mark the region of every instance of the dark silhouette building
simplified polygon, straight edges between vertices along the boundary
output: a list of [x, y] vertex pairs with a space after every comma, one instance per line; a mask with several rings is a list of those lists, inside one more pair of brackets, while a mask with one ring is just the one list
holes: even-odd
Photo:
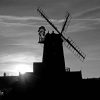
[[[34, 70], [34, 75], [36, 75], [40, 80], [41, 78], [40, 84], [41, 84], [40, 86], [42, 89], [51, 90], [51, 89], [57, 92], [58, 90], [59, 92], [58, 88], [58, 86], [60, 90], [65, 89], [66, 85], [70, 85], [71, 83], [72, 82], [77, 81], [75, 80], [80, 81], [82, 80], [82, 76], [81, 71], [72, 72], [71, 73], [69, 68], [69, 71], [66, 71], [65, 68], [65, 63], [63, 51], [63, 41], [61, 37], [61, 34], [57, 34], [53, 32], [51, 34], [49, 33], [46, 34], [44, 38], [45, 39], [40, 39], [44, 41], [41, 42], [41, 41], [38, 42], [44, 44], [43, 53], [43, 55], [42, 62], [36, 62], [33, 64]], [[68, 87], [67, 88], [68, 90]]]

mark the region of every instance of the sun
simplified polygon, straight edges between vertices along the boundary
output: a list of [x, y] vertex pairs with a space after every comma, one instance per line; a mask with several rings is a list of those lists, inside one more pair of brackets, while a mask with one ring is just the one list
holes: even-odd
[[26, 64], [17, 64], [16, 66], [15, 64], [14, 72], [17, 74], [19, 74], [19, 72], [22, 74], [26, 74], [24, 73], [32, 71], [31, 70], [30, 65]]

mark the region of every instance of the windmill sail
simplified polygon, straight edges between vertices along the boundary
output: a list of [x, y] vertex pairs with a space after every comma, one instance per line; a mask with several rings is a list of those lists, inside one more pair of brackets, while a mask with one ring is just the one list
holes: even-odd
[[61, 32], [56, 28], [58, 27], [55, 27], [55, 26], [45, 15], [42, 10], [38, 9], [37, 10], [40, 14], [52, 27], [60, 34], [61, 34], [61, 38], [63, 39], [65, 44], [68, 44], [66, 45], [68, 49], [69, 49], [78, 57], [79, 57], [83, 62], [86, 56], [82, 51], [75, 43], [70, 37], [65, 38], [62, 34], [62, 32], [63, 32], [67, 22], [70, 15], [68, 12], [68, 14], [65, 21], [63, 26]]
[[61, 34], [57, 28], [57, 26], [56, 28], [52, 22], [51, 24], [51, 22], [45, 15], [42, 10], [38, 8], [37, 10], [40, 14], [51, 26], [60, 34]]
[[84, 60], [86, 56], [83, 52], [76, 44], [70, 37], [65, 38], [63, 35], [63, 37], [64, 43], [67, 48], [74, 53], [74, 55], [78, 57], [81, 61], [85, 61]]
[[61, 35], [63, 33], [66, 25], [68, 21], [69, 17], [71, 17], [69, 12], [67, 12], [67, 15], [64, 23], [61, 31]]

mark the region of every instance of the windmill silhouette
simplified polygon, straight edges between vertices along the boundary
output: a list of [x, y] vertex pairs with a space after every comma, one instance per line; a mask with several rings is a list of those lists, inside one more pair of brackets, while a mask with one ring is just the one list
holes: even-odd
[[[52, 33], [45, 33], [46, 30], [44, 26], [39, 27], [39, 31], [38, 29], [39, 35], [39, 43], [45, 44], [44, 45], [43, 51], [42, 66], [45, 66], [43, 67], [38, 67], [43, 70], [39, 72], [42, 72], [42, 74], [45, 73], [44, 75], [47, 76], [54, 78], [58, 76], [60, 77], [61, 75], [65, 75], [62, 73], [65, 73], [65, 62], [63, 48], [63, 42], [67, 48], [74, 53], [74, 55], [78, 57], [81, 61], [85, 61], [84, 60], [86, 56], [82, 51], [76, 44], [69, 36], [67, 37], [66, 38], [63, 34], [66, 26], [66, 24], [68, 28], [68, 21], [71, 17], [70, 13], [68, 12], [67, 11], [67, 15], [61, 30], [60, 32], [55, 25], [47, 18], [43, 11], [39, 8], [37, 10], [42, 17], [52, 26], [57, 33], [56, 34], [53, 30]], [[37, 65], [39, 66], [42, 64], [38, 65], [40, 64]], [[33, 65], [36, 66], [36, 64]]]

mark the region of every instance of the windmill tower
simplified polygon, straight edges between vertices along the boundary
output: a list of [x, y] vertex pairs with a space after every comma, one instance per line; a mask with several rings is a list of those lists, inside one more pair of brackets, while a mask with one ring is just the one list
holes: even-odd
[[[70, 37], [68, 37], [66, 38], [63, 34], [64, 30], [69, 18], [70, 18], [70, 13], [68, 12], [64, 23], [62, 28], [61, 33], [57, 28], [45, 15], [41, 9], [37, 9], [37, 10], [42, 17], [52, 26], [57, 33], [56, 34], [53, 30], [52, 33], [47, 32], [49, 33], [46, 34], [45, 32], [46, 30], [44, 26], [42, 26], [40, 27], [38, 33], [39, 31], [39, 43], [45, 44], [44, 45], [43, 54], [42, 63], [44, 67], [45, 65], [44, 70], [46, 71], [43, 71], [47, 74], [46, 75], [54, 76], [53, 77], [57, 75], [58, 76], [65, 75], [62, 73], [65, 73], [65, 63], [63, 49], [63, 43], [65, 44], [67, 48], [71, 50], [75, 55], [83, 61], [84, 61], [84, 60], [86, 56], [81, 50]], [[49, 74], [51, 73], [52, 75]]]

